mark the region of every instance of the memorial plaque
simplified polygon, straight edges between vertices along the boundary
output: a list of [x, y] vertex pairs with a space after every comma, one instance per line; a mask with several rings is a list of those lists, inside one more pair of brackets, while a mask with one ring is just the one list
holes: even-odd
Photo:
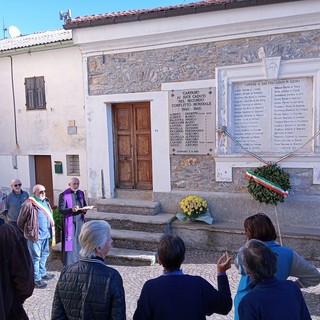
[[208, 154], [213, 153], [214, 145], [215, 128], [214, 117], [215, 93], [210, 87], [205, 89], [192, 89], [175, 91], [169, 92], [169, 117], [170, 139], [170, 150], [171, 154]]
[[[233, 118], [233, 135], [237, 141], [250, 151], [259, 153], [266, 152], [285, 153], [293, 151], [300, 147], [312, 137], [313, 133], [312, 78], [306, 78], [275, 80], [255, 81], [233, 83], [233, 108], [232, 112]], [[300, 150], [307, 152], [312, 151], [312, 144], [310, 143]], [[238, 145], [235, 145], [235, 152], [243, 152], [242, 148]]]

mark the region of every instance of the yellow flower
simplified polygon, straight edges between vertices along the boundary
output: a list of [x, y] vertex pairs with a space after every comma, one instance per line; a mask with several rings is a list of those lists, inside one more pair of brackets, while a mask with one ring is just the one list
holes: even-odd
[[200, 197], [198, 196], [188, 196], [183, 199], [179, 202], [180, 207], [186, 215], [188, 215], [191, 219], [196, 218], [201, 215], [204, 214], [207, 210], [207, 202]]

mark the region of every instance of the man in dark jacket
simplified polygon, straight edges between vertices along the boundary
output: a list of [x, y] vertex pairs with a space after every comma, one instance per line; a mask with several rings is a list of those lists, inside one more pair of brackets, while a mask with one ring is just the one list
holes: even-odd
[[81, 208], [86, 207], [86, 203], [85, 199], [84, 192], [79, 189], [79, 185], [80, 183], [78, 178], [74, 177], [70, 179], [69, 186], [66, 190], [59, 195], [59, 211], [63, 216], [62, 241], [62, 261], [65, 267], [66, 266], [70, 265], [80, 260], [80, 253], [81, 246], [79, 242], [79, 235], [82, 227], [85, 221], [84, 215], [86, 214], [86, 210]]
[[28, 316], [23, 308], [23, 304], [26, 299], [32, 295], [34, 289], [33, 266], [31, 258], [27, 247], [26, 242], [21, 233], [18, 229], [11, 225], [3, 223], [3, 220], [0, 220], [0, 320], [17, 319], [21, 320], [28, 319]]

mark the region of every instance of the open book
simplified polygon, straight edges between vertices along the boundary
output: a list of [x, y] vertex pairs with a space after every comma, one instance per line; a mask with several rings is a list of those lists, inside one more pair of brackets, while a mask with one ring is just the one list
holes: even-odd
[[92, 205], [93, 206], [87, 206], [77, 209], [80, 210], [91, 210], [96, 207]]

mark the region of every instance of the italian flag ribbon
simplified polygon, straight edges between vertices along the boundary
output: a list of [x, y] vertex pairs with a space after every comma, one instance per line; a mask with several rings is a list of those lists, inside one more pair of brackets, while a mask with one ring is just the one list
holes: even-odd
[[52, 240], [52, 246], [56, 245], [55, 240], [55, 225], [53, 217], [53, 213], [51, 209], [39, 199], [38, 198], [34, 196], [30, 196], [28, 199], [31, 203], [39, 209], [46, 215], [49, 220], [51, 226], [52, 234], [51, 232]]
[[253, 180], [257, 183], [271, 190], [284, 197], [287, 197], [289, 193], [288, 191], [284, 190], [278, 185], [260, 176], [254, 174], [252, 171], [248, 170], [247, 170], [245, 174], [246, 177]]

